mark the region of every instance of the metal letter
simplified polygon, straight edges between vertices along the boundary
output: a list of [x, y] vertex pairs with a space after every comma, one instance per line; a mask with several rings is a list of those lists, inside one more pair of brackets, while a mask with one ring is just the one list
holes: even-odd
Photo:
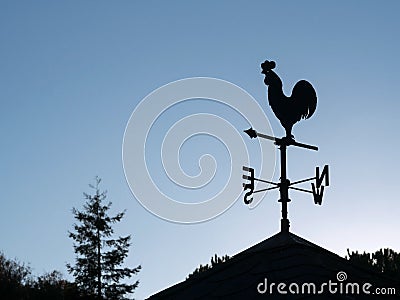
[[320, 188], [321, 185], [324, 178], [325, 176], [325, 186], [329, 186], [329, 172], [328, 165], [325, 165], [321, 174], [321, 176], [320, 177], [319, 167], [316, 167], [316, 187], [319, 188]]
[[253, 199], [252, 197], [251, 197], [254, 191], [254, 169], [243, 166], [243, 170], [249, 172], [251, 176], [245, 175], [242, 176], [243, 179], [250, 180], [250, 183], [244, 184], [244, 190], [249, 190], [244, 196], [244, 203], [247, 205], [251, 203]]
[[314, 184], [315, 183], [311, 183], [312, 187], [312, 191], [314, 199], [314, 203], [320, 205], [322, 204], [322, 199], [324, 190], [324, 186], [322, 186], [320, 190], [319, 190], [318, 186], [317, 189]]

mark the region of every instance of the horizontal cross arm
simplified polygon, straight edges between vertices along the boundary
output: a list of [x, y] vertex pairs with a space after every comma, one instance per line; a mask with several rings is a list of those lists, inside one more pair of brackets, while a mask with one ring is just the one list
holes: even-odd
[[317, 178], [315, 177], [311, 177], [313, 178], [309, 178], [297, 181], [290, 183], [289, 187], [290, 186], [297, 184], [298, 184], [309, 181], [314, 180]]
[[294, 190], [310, 193], [314, 193], [312, 191], [300, 188], [297, 188], [289, 186], [290, 189], [294, 189]]
[[272, 187], [259, 190], [252, 192], [255, 193], [264, 192], [270, 190], [276, 189], [279, 187], [277, 186], [273, 187]]
[[[256, 178], [252, 178], [256, 181], [259, 181], [265, 183], [271, 184], [277, 186], [280, 184], [272, 182], [269, 181]], [[242, 178], [246, 180], [250, 180], [252, 179], [251, 176], [246, 175], [242, 175]]]
[[292, 145], [308, 149], [318, 151], [318, 147], [316, 146], [306, 144], [302, 143], [301, 143], [294, 141], [292, 144]]

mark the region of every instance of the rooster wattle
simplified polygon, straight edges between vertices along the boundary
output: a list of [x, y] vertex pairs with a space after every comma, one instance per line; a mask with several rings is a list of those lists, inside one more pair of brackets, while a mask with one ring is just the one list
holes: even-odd
[[317, 98], [315, 90], [309, 82], [305, 80], [301, 80], [296, 83], [293, 89], [290, 97], [285, 96], [283, 92], [283, 85], [281, 80], [277, 74], [271, 70], [275, 68], [275, 62], [266, 60], [265, 62], [261, 64], [262, 72], [265, 76], [264, 82], [268, 87], [268, 98], [269, 104], [277, 118], [279, 119], [286, 132], [286, 137], [292, 139], [293, 137], [291, 131], [294, 124], [302, 119], [307, 119], [311, 117], [315, 111], [317, 103]]

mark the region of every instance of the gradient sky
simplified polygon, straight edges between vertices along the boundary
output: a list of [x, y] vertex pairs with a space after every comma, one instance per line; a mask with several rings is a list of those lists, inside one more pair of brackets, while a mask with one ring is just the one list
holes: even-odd
[[91, 191], [88, 186], [96, 175], [102, 178], [115, 212], [127, 209], [126, 218], [115, 228], [118, 234], [132, 234], [133, 244], [126, 264], [134, 266], [141, 263], [143, 270], [137, 275], [141, 283], [134, 296], [139, 300], [182, 280], [200, 264], [208, 263], [213, 253], [233, 255], [276, 233], [279, 229], [280, 211], [277, 192], [271, 192], [255, 210], [249, 210], [241, 200], [218, 218], [200, 224], [184, 225], [164, 221], [149, 213], [135, 200], [125, 180], [121, 156], [122, 140], [126, 124], [136, 105], [148, 94], [160, 86], [182, 78], [204, 76], [227, 80], [247, 90], [263, 107], [277, 136], [283, 135], [283, 130], [267, 104], [266, 91], [259, 64], [266, 59], [275, 59], [287, 95], [297, 80], [305, 78], [316, 87], [319, 102], [316, 113], [311, 119], [295, 125], [294, 132], [297, 140], [320, 146], [319, 152], [296, 149], [288, 150], [289, 178], [293, 180], [312, 176], [316, 165], [330, 164], [331, 186], [326, 189], [323, 206], [314, 206], [311, 196], [292, 191], [289, 213], [293, 232], [340, 255], [345, 255], [346, 249], [374, 251], [386, 246], [400, 252], [400, 206], [397, 186], [399, 163], [399, 89], [400, 49], [398, 36], [400, 3], [395, 1], [281, 1], [277, 4], [270, 1], [203, 1], [190, 4], [186, 1], [4, 1], [0, 1], [0, 120], [1, 146], [0, 183], [1, 189], [0, 230], [0, 249], [9, 257], [15, 257], [30, 264], [36, 275], [56, 269], [67, 275], [65, 264], [74, 260], [72, 242], [66, 235], [73, 225], [72, 207], [80, 208], [84, 201], [82, 193]]

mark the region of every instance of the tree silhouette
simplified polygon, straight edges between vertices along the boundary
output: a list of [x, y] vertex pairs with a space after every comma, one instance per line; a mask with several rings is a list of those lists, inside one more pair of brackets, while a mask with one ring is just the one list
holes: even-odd
[[64, 279], [59, 271], [50, 272], [36, 278], [31, 275], [32, 272], [30, 267], [23, 263], [15, 259], [7, 259], [4, 254], [0, 252], [0, 299], [5, 300], [78, 300], [87, 300], [84, 298], [79, 297], [75, 284], [71, 283]]
[[0, 252], [0, 293], [1, 299], [27, 299], [29, 292], [29, 288], [31, 280], [31, 271], [30, 267], [16, 260], [6, 258], [4, 254]]
[[396, 252], [391, 249], [386, 248], [378, 250], [374, 253], [368, 253], [364, 251], [363, 253], [358, 253], [358, 251], [352, 251], [351, 253], [349, 249], [347, 249], [348, 256], [348, 260], [352, 262], [357, 265], [367, 268], [371, 268], [376, 271], [396, 279], [400, 281], [400, 253]]
[[125, 213], [121, 212], [112, 217], [107, 214], [112, 204], [111, 202], [103, 203], [106, 198], [106, 191], [100, 191], [99, 186], [101, 179], [96, 176], [95, 185], [88, 185], [95, 191], [92, 195], [84, 193], [87, 202], [83, 205], [84, 210], [80, 211], [75, 208], [72, 209], [75, 219], [80, 223], [73, 225], [75, 232], [69, 232], [69, 237], [74, 240], [74, 250], [76, 254], [75, 265], [67, 264], [68, 272], [74, 276], [76, 284], [81, 294], [90, 297], [95, 297], [95, 299], [127, 299], [126, 294], [133, 293], [134, 289], [138, 286], [138, 281], [132, 284], [122, 283], [123, 278], [129, 278], [140, 271], [141, 267], [129, 268], [121, 266], [127, 256], [130, 245], [131, 236], [112, 238], [114, 232], [112, 225], [121, 221]]
[[64, 279], [62, 274], [58, 271], [55, 270], [51, 272], [46, 273], [38, 277], [32, 282], [31, 287], [31, 296], [29, 299], [47, 300], [70, 299], [80, 299], [78, 296], [75, 285], [71, 283]]
[[190, 278], [195, 275], [201, 273], [214, 267], [218, 264], [228, 261], [231, 258], [227, 255], [225, 255], [221, 257], [218, 257], [216, 253], [213, 258], [212, 256], [211, 259], [211, 264], [207, 264], [203, 266], [201, 263], [191, 274], [189, 274], [187, 278]]

